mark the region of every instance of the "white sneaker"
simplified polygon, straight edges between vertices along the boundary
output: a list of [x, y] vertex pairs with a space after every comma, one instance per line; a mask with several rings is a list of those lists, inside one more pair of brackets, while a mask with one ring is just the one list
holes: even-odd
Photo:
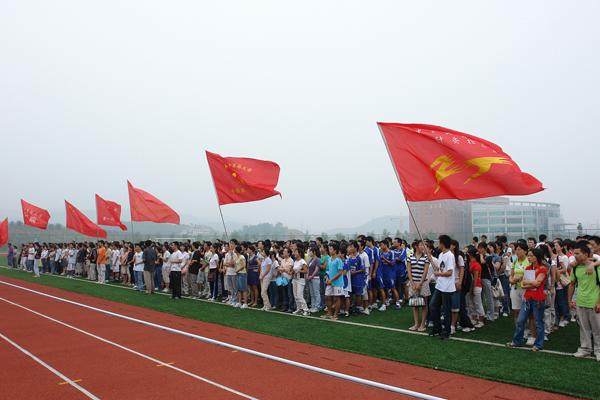
[[401, 309], [401, 302], [399, 301], [395, 303], [396, 310], [397, 309]]
[[370, 310], [368, 309], [366, 309], [360, 312], [365, 315], [370, 315]]
[[298, 309], [293, 312], [292, 313], [292, 314], [297, 315], [301, 313], [303, 311], [300, 309]]
[[164, 288], [162, 291], [162, 292], [166, 293], [170, 290], [168, 288]]
[[505, 311], [503, 314], [502, 312], [502, 317], [508, 317], [508, 315]]
[[245, 304], [243, 304], [239, 307], [242, 309], [247, 309], [248, 307], [248, 305], [244, 303]]
[[527, 340], [526, 345], [529, 346], [533, 346], [535, 342], [536, 339], [534, 337], [530, 336]]
[[567, 326], [569, 322], [567, 320], [563, 320], [559, 323], [559, 327], [565, 327]]
[[241, 304], [239, 303], [234, 303], [231, 305], [235, 308], [240, 308], [241, 306]]
[[378, 311], [386, 311], [386, 305], [384, 304], [382, 304], [381, 307], [378, 308]]
[[456, 330], [455, 326], [451, 326], [450, 334], [453, 335], [456, 333]]
[[574, 357], [579, 358], [585, 358], [589, 356], [589, 354], [578, 350], [577, 352], [573, 354]]
[[481, 328], [484, 327], [484, 323], [480, 321], [479, 321], [474, 325], [476, 329], [477, 328]]
[[462, 329], [462, 332], [469, 333], [473, 331], [475, 329], [473, 328], [466, 327]]
[[570, 321], [572, 322], [576, 322], [576, 317], [574, 316], [572, 316]]

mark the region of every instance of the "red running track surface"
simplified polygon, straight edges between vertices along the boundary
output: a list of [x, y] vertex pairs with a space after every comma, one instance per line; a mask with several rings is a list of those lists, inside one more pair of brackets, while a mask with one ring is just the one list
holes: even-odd
[[[307, 398], [385, 399], [403, 397], [396, 394], [312, 372], [163, 331], [0, 284], [1, 297], [163, 361], [260, 399]], [[242, 398], [233, 394], [142, 358], [0, 300], [0, 331], [73, 379], [84, 379], [79, 383], [100, 398], [166, 398], [191, 395], [195, 398]], [[566, 397], [519, 387], [333, 350], [192, 320], [133, 306], [126, 305], [3, 277], [2, 280], [89, 305], [270, 354], [367, 379], [446, 398], [514, 399], [531, 398], [558, 399]], [[19, 385], [12, 385], [11, 393], [19, 393]], [[81, 396], [75, 389], [64, 389]]]

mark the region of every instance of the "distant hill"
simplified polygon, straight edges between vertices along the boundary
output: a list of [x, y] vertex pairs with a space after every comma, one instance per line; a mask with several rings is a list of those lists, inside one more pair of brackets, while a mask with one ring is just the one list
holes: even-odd
[[346, 235], [371, 233], [380, 234], [386, 231], [392, 235], [399, 231], [402, 233], [409, 230], [409, 216], [400, 216], [388, 215], [373, 219], [361, 225], [353, 227], [331, 229], [325, 232], [331, 234], [341, 233]]

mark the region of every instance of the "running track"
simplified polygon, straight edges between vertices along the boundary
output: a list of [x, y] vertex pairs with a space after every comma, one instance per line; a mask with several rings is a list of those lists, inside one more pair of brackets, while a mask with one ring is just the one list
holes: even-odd
[[3, 277], [0, 282], [0, 398], [15, 399], [78, 399], [95, 398], [106, 399], [127, 398], [161, 399], [179, 397], [199, 399], [292, 399], [301, 398], [390, 399], [409, 398], [400, 394], [303, 369], [120, 318], [82, 307], [5, 284], [9, 283], [79, 303], [286, 359], [441, 398], [520, 399], [563, 399], [567, 397], [479, 379], [329, 349], [183, 318], [142, 308], [104, 300]]

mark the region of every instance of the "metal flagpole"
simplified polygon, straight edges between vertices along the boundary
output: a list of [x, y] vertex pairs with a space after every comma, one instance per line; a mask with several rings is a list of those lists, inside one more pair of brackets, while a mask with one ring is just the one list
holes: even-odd
[[[219, 211], [223, 226], [226, 238], [229, 243], [229, 237], [228, 233], [224, 219], [222, 212], [221, 207], [219, 203], [218, 195], [215, 182], [214, 183], [214, 178], [211, 170], [211, 176], [213, 183], [213, 187], [215, 191], [215, 196], [216, 198]], [[209, 166], [209, 171], [210, 169], [210, 164]]]
[[408, 201], [405, 195], [400, 177], [397, 170], [393, 159], [389, 150], [389, 148], [384, 135], [379, 125], [377, 125], [381, 135], [389, 157], [394, 169], [396, 176], [401, 188], [409, 213], [409, 214], [418, 234], [420, 241], [423, 241], [423, 238], [419, 229], [415, 218]]

